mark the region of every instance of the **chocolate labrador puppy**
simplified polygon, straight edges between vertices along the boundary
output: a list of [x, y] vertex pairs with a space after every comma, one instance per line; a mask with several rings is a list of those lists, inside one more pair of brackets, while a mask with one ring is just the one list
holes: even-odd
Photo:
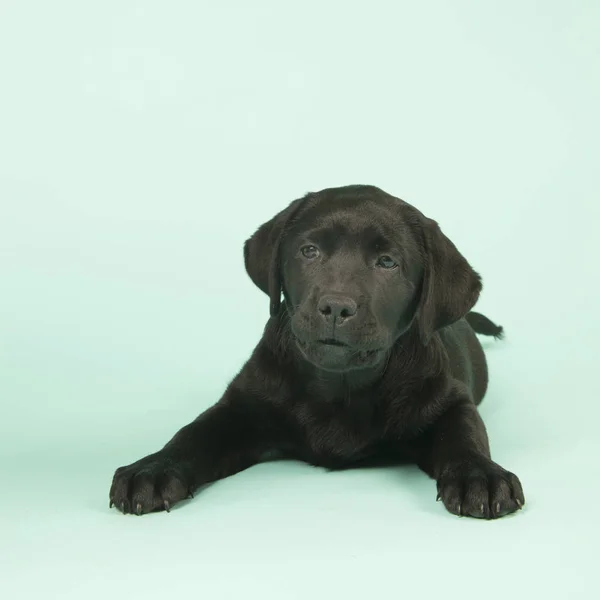
[[245, 265], [251, 280], [270, 297], [270, 317], [258, 346], [219, 401], [194, 421], [181, 429], [163, 449], [115, 472], [109, 501], [124, 513], [142, 514], [165, 509], [188, 497], [203, 484], [227, 477], [270, 457], [291, 458], [332, 469], [348, 468], [379, 458], [389, 461], [413, 461], [437, 482], [438, 498], [455, 515], [494, 519], [521, 509], [525, 501], [519, 478], [491, 460], [487, 434], [477, 408], [486, 391], [488, 380], [486, 361], [476, 333], [501, 337], [502, 329], [481, 314], [470, 312], [483, 287], [479, 276], [435, 223], [407, 203], [373, 186], [347, 186], [309, 194], [297, 200], [257, 230], [244, 246]]

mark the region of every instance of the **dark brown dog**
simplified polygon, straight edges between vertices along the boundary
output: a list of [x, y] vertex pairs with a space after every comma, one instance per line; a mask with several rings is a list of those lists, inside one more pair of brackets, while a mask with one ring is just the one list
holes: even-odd
[[252, 356], [227, 389], [220, 401], [178, 432], [163, 449], [115, 472], [109, 500], [123, 512], [140, 514], [169, 508], [204, 484], [226, 477], [269, 457], [292, 458], [333, 469], [357, 465], [372, 459], [412, 460], [437, 481], [438, 497], [452, 514], [494, 519], [520, 509], [525, 502], [519, 479], [491, 460], [486, 430], [476, 408], [485, 394], [488, 378], [485, 356], [474, 332], [501, 337], [502, 329], [480, 314], [470, 312], [481, 291], [481, 279], [435, 223], [408, 204], [372, 186], [351, 186], [326, 190], [298, 199], [264, 225], [246, 242], [244, 252], [247, 271], [254, 283], [270, 297], [271, 317]]

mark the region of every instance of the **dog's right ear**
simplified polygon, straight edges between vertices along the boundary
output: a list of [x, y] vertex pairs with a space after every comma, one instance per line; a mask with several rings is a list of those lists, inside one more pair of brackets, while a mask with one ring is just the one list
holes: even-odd
[[304, 202], [305, 197], [292, 202], [289, 206], [259, 228], [244, 244], [244, 258], [246, 271], [256, 286], [270, 297], [270, 313], [273, 317], [278, 313], [280, 308], [282, 287], [280, 257], [280, 244], [287, 224]]

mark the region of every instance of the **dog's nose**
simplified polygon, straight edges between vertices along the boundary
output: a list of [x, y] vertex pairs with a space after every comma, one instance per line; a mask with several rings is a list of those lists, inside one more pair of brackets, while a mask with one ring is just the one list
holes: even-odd
[[320, 300], [318, 304], [318, 309], [324, 318], [328, 320], [339, 321], [347, 319], [355, 315], [358, 308], [355, 301], [348, 297], [333, 295], [325, 295]]

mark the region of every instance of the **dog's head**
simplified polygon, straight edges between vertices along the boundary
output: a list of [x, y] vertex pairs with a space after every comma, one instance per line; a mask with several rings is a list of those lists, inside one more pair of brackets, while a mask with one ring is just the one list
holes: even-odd
[[288, 207], [258, 229], [244, 246], [246, 270], [255, 284], [270, 297], [271, 316], [280, 313], [282, 292], [296, 343], [304, 357], [315, 366], [332, 371], [345, 371], [373, 366], [383, 359], [398, 339], [412, 327], [417, 329], [424, 345], [436, 331], [462, 318], [477, 301], [481, 288], [481, 279], [437, 225], [412, 206], [372, 186], [347, 186], [309, 194], [291, 203]]

